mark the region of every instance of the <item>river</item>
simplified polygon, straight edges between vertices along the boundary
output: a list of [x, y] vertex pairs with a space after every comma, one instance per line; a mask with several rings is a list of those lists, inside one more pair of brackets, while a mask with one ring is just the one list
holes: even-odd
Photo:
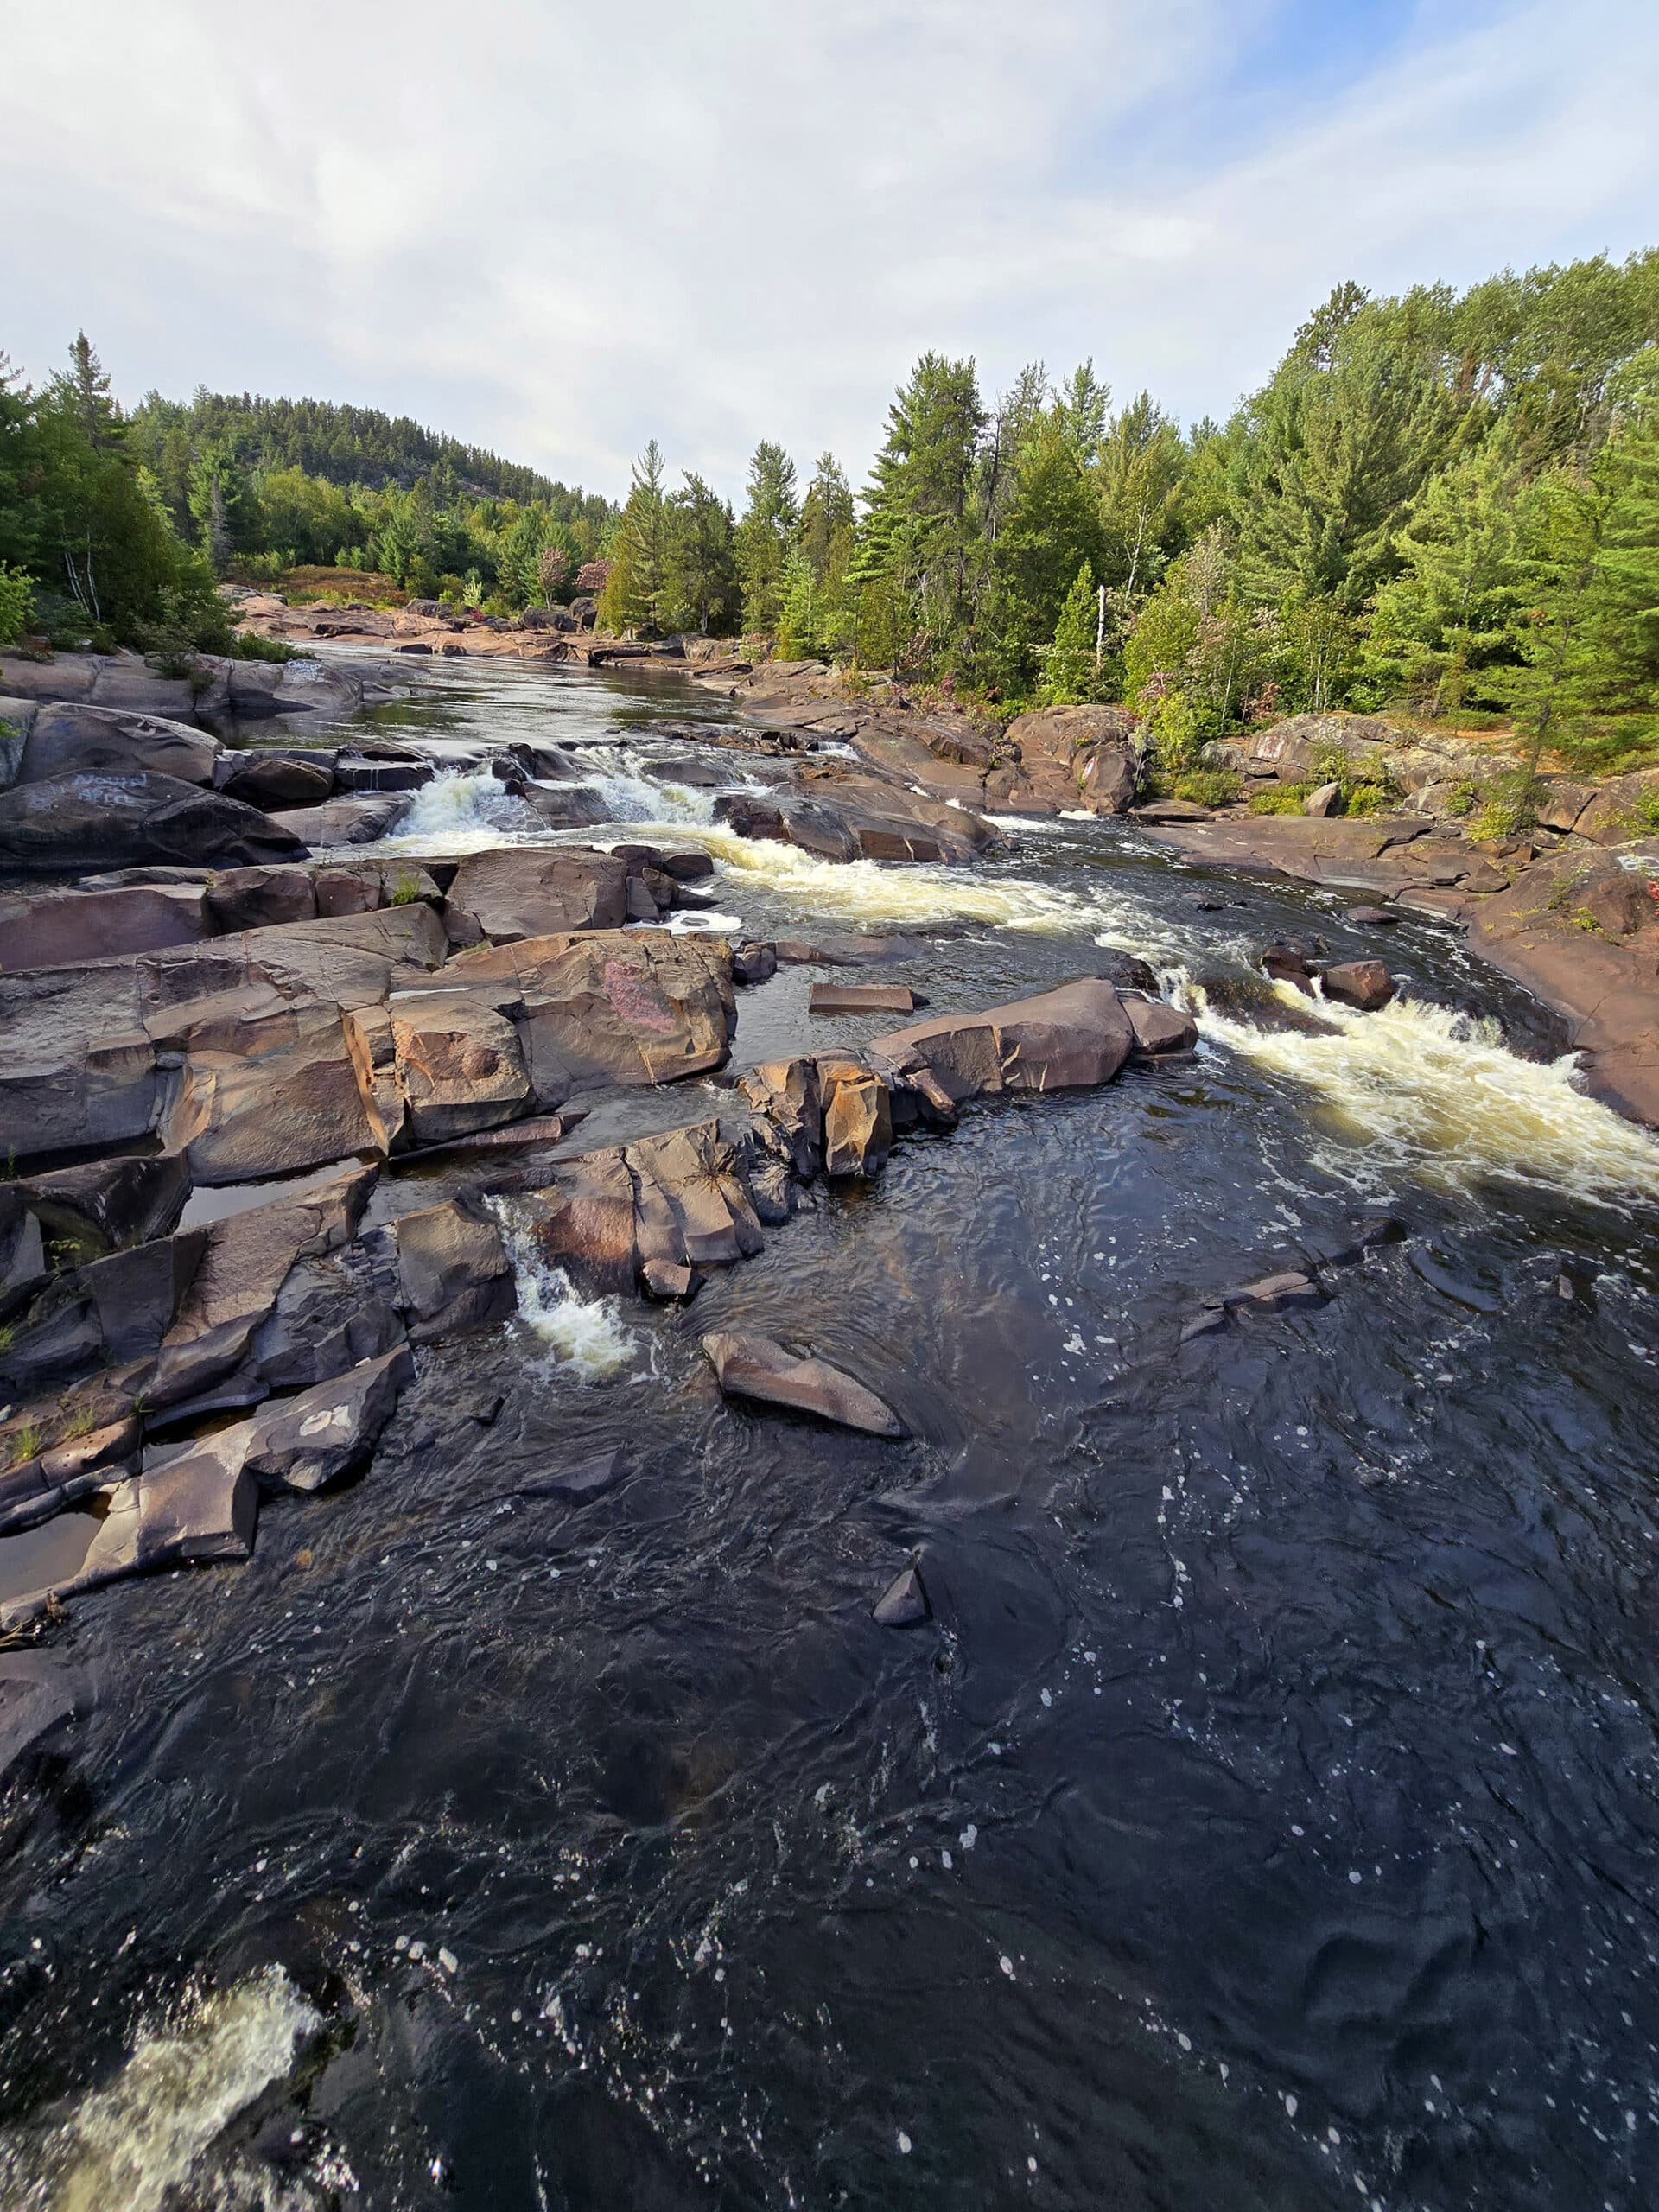
[[[1143, 955], [1201, 1019], [1198, 1055], [1089, 1092], [970, 1107], [954, 1134], [906, 1141], [879, 1182], [825, 1192], [686, 1309], [583, 1299], [525, 1265], [517, 1322], [429, 1351], [365, 1475], [335, 1495], [266, 1504], [251, 1564], [126, 1584], [77, 1602], [61, 1640], [96, 1694], [47, 1793], [9, 1808], [0, 1878], [0, 2195], [13, 2208], [467, 2209], [876, 2208], [1621, 2212], [1659, 2196], [1655, 1843], [1659, 1818], [1658, 1144], [1580, 1094], [1543, 1013], [1431, 921], [1355, 927], [1341, 895], [1189, 868], [1110, 822], [1009, 823], [1007, 855], [969, 869], [832, 865], [716, 827], [711, 796], [767, 764], [652, 730], [720, 719], [682, 684], [471, 662], [435, 668], [370, 727], [449, 752], [516, 739], [579, 745], [616, 821], [577, 840], [654, 836], [712, 852], [717, 912], [754, 937], [900, 930], [921, 942], [896, 976], [948, 1012], [1087, 973], [1103, 944]], [[698, 1338], [728, 1325], [788, 1336], [856, 1368], [914, 1430], [897, 1445], [721, 1402]], [[1331, 1302], [1179, 1341], [1205, 1295], [1269, 1272], [1384, 1211], [1410, 1235], [1327, 1275]], [[1257, 980], [1254, 949], [1288, 929], [1389, 959], [1403, 995], [1381, 1015], [1295, 1007]], [[741, 994], [735, 1062], [868, 1039], [893, 1018], [808, 1019], [807, 969]], [[525, 833], [482, 779], [455, 769], [420, 795], [397, 849], [442, 851]], [[705, 1116], [718, 1091], [704, 1083], [601, 1103], [578, 1144]], [[522, 1492], [540, 1476], [620, 1446], [632, 1471], [585, 1505]], [[872, 1623], [873, 1600], [918, 1550], [936, 1618], [903, 1634]], [[378, 1208], [442, 1195], [388, 1176]]]

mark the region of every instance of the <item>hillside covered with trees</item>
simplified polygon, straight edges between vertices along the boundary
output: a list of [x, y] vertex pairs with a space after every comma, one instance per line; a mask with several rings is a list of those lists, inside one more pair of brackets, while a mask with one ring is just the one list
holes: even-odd
[[988, 399], [971, 361], [925, 355], [893, 400], [885, 440], [857, 503], [834, 456], [821, 457], [803, 495], [793, 462], [773, 443], [756, 448], [741, 520], [694, 475], [673, 492], [654, 442], [641, 459], [615, 539], [604, 612], [618, 626], [689, 628], [734, 618], [788, 655], [848, 658], [1001, 705], [1123, 700], [1147, 712], [1169, 765], [1191, 765], [1205, 740], [1289, 710], [1389, 707], [1471, 725], [1511, 721], [1529, 741], [1611, 764], [1659, 744], [1659, 251], [1495, 276], [1462, 294], [1435, 285], [1377, 300], [1344, 283], [1301, 327], [1271, 378], [1229, 418], [1180, 428], [1146, 391], [1117, 404], [1090, 361], [1058, 383], [1039, 363]]
[[601, 614], [617, 630], [749, 634], [760, 648], [889, 670], [1002, 711], [1022, 704], [1122, 700], [1149, 715], [1166, 767], [1192, 772], [1206, 741], [1299, 709], [1386, 708], [1468, 726], [1510, 722], [1530, 745], [1612, 766], [1659, 749], [1659, 250], [1376, 298], [1344, 283], [1298, 329], [1273, 376], [1226, 420], [1180, 426], [1145, 391], [1118, 402], [1090, 361], [1058, 381], [1039, 363], [988, 397], [971, 361], [925, 354], [899, 391], [861, 494], [830, 453], [804, 478], [779, 443], [756, 445], [741, 513], [697, 474], [675, 484], [654, 440], [639, 460], [625, 508], [373, 410], [200, 393], [186, 406], [150, 397], [126, 416], [84, 336], [65, 372], [34, 394], [8, 377], [0, 394], [0, 625], [135, 644], [223, 637], [215, 581], [277, 582], [296, 566], [379, 575], [401, 589], [505, 612], [569, 597], [586, 563], [609, 560]]

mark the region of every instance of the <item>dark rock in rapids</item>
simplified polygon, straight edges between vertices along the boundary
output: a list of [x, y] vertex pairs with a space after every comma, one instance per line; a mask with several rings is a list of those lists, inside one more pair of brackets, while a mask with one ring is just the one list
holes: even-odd
[[392, 1228], [404, 1304], [412, 1339], [418, 1342], [496, 1323], [514, 1312], [517, 1296], [513, 1274], [496, 1221], [480, 1200], [465, 1194], [454, 1200], [400, 1217]]
[[1353, 926], [1395, 926], [1401, 918], [1397, 911], [1382, 906], [1362, 904], [1346, 910], [1344, 918]]
[[874, 1606], [872, 1617], [878, 1624], [888, 1627], [905, 1628], [918, 1624], [929, 1618], [931, 1609], [924, 1584], [918, 1570], [913, 1565], [906, 1568], [887, 1586]]
[[878, 1038], [868, 1048], [872, 1064], [906, 1077], [917, 1068], [930, 1071], [953, 1101], [1020, 1090], [1042, 1091], [1105, 1084], [1117, 1075], [1135, 1044], [1135, 1033], [1126, 1007], [1112, 983], [1090, 976], [1032, 997], [973, 1013], [945, 1016]]
[[509, 1495], [523, 1498], [558, 1497], [581, 1502], [598, 1496], [613, 1486], [626, 1472], [629, 1463], [626, 1453], [620, 1449], [598, 1455], [566, 1470], [535, 1478], [514, 1489]]
[[735, 983], [753, 987], [766, 981], [776, 974], [779, 963], [776, 948], [771, 942], [747, 941], [733, 947], [733, 977]]
[[874, 1012], [911, 1013], [927, 1004], [927, 1000], [907, 988], [897, 986], [837, 984], [817, 982], [810, 987], [808, 1012], [816, 1014], [842, 1014]]
[[336, 782], [332, 766], [316, 760], [301, 759], [273, 752], [232, 756], [228, 773], [222, 773], [219, 785], [229, 796], [267, 811], [321, 805], [333, 796]]
[[1409, 1264], [1421, 1279], [1445, 1297], [1475, 1312], [1490, 1314], [1503, 1312], [1504, 1300], [1497, 1292], [1445, 1265], [1431, 1250], [1414, 1245], [1408, 1255]]
[[906, 1431], [890, 1407], [849, 1373], [818, 1358], [792, 1355], [774, 1341], [755, 1334], [721, 1332], [703, 1338], [703, 1347], [724, 1393], [813, 1414], [836, 1424], [883, 1437], [902, 1437]]
[[1382, 962], [1372, 958], [1333, 964], [1323, 970], [1322, 982], [1326, 996], [1364, 1011], [1376, 1011], [1389, 1003], [1395, 995], [1395, 986], [1392, 974]]
[[1198, 1025], [1192, 1014], [1160, 999], [1127, 991], [1121, 995], [1122, 1006], [1130, 1021], [1135, 1035], [1134, 1057], [1137, 1059], [1154, 1058], [1177, 1052], [1191, 1050], [1198, 1042]]
[[1096, 955], [1096, 972], [1104, 979], [1122, 989], [1138, 990], [1155, 998], [1159, 991], [1158, 979], [1150, 964], [1141, 958], [1116, 949], [1103, 948]]
[[1277, 1273], [1224, 1293], [1219, 1302], [1229, 1310], [1253, 1306], [1267, 1312], [1320, 1306], [1327, 1302], [1325, 1294], [1309, 1274], [1294, 1270]]
[[76, 1714], [79, 1688], [68, 1672], [35, 1655], [16, 1655], [0, 1661], [0, 1784]]

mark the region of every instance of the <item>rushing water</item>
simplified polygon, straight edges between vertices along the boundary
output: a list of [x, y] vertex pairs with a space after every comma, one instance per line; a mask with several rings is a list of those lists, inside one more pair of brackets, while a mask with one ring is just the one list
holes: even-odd
[[[588, 747], [617, 796], [615, 839], [649, 822], [714, 854], [717, 905], [753, 935], [899, 930], [917, 942], [899, 976], [945, 1010], [1086, 972], [1103, 944], [1141, 952], [1200, 1014], [1198, 1056], [1091, 1093], [970, 1109], [955, 1135], [906, 1142], [878, 1184], [825, 1193], [685, 1311], [585, 1298], [524, 1257], [517, 1322], [428, 1354], [371, 1470], [341, 1494], [266, 1506], [251, 1565], [120, 1586], [76, 1605], [66, 1637], [92, 1707], [49, 1788], [10, 1803], [0, 1878], [0, 2174], [8, 2206], [490, 2207], [1322, 2208], [1548, 2212], [1649, 2203], [1659, 2183], [1654, 1837], [1659, 1824], [1655, 1144], [1585, 1097], [1541, 1012], [1427, 922], [1377, 938], [1345, 923], [1339, 897], [1185, 869], [1112, 824], [1014, 825], [1009, 854], [974, 870], [830, 866], [715, 827], [708, 798], [765, 766], [651, 731], [719, 717], [681, 690], [478, 665], [435, 671], [388, 724], [454, 750], [521, 737]], [[778, 1332], [852, 1364], [905, 1413], [916, 1440], [895, 1446], [721, 1402], [697, 1339], [728, 1325]], [[1205, 1296], [1279, 1267], [1386, 1206], [1412, 1234], [1327, 1275], [1331, 1303], [1179, 1341]], [[1376, 1017], [1273, 992], [1249, 956], [1287, 927], [1390, 959], [1405, 994]], [[808, 1019], [807, 969], [741, 995], [737, 1059], [866, 1039], [880, 1020]], [[423, 794], [395, 844], [430, 852], [533, 833], [464, 772]], [[705, 1084], [598, 1103], [583, 1142], [703, 1116], [720, 1094]], [[936, 1618], [903, 1635], [874, 1626], [872, 1600], [918, 1551]], [[547, 1493], [545, 1476], [621, 1446], [624, 1479], [580, 1505]], [[377, 1207], [429, 1202], [449, 1183], [386, 1178]]]

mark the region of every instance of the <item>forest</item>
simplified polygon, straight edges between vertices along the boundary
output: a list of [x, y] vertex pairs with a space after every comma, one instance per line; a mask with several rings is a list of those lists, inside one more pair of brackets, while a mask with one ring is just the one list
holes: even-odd
[[1274, 374], [1225, 420], [1179, 425], [1145, 391], [1117, 402], [1090, 360], [1058, 379], [1037, 363], [988, 397], [972, 361], [925, 353], [899, 389], [862, 489], [825, 453], [805, 480], [779, 443], [756, 445], [741, 512], [694, 472], [675, 483], [655, 440], [641, 454], [621, 507], [372, 410], [205, 394], [181, 406], [152, 396], [124, 415], [87, 340], [38, 393], [0, 375], [0, 637], [87, 635], [140, 646], [225, 641], [217, 580], [277, 582], [296, 568], [339, 569], [500, 613], [569, 598], [585, 563], [609, 562], [600, 613], [618, 632], [742, 634], [752, 650], [889, 671], [1001, 715], [1027, 704], [1122, 701], [1148, 717], [1166, 767], [1195, 773], [1205, 742], [1274, 715], [1344, 707], [1476, 728], [1510, 724], [1533, 753], [1617, 766], [1659, 753], [1659, 249], [1377, 297], [1344, 283], [1297, 330]]

